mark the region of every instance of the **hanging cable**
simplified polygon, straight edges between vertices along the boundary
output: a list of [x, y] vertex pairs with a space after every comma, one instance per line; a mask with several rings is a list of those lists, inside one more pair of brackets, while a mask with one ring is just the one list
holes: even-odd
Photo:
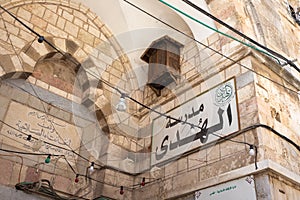
[[[258, 75], [266, 79], [275, 84], [280, 86], [285, 89], [298, 95], [298, 91], [296, 91], [285, 86], [286, 85], [281, 84], [266, 76], [260, 73], [259, 73], [252, 69], [227, 56], [209, 46], [201, 42], [193, 37], [173, 26], [155, 16], [139, 7], [132, 3], [126, 0], [122, 0], [138, 10], [146, 14], [156, 20], [167, 26], [185, 36], [199, 44], [214, 52], [230, 61], [234, 64], [236, 64]], [[289, 83], [288, 79], [287, 81], [286, 79], [285, 81]]]
[[[159, 115], [172, 119], [176, 121], [178, 121], [179, 120], [170, 116], [168, 116], [165, 114], [159, 112], [139, 102], [134, 99], [123, 93], [117, 88], [116, 88], [109, 83], [101, 79], [100, 79], [101, 81], [113, 89], [114, 89], [121, 94], [121, 97], [127, 97], [133, 101], [146, 108], [157, 113], [157, 114], [161, 114]], [[176, 30], [180, 32], [180, 30], [176, 29], [168, 24], [158, 19], [156, 19]], [[189, 125], [195, 127], [195, 125], [188, 122], [184, 122]], [[233, 59], [226, 57], [231, 60], [235, 63], [237, 63], [236, 61], [232, 60]], [[198, 41], [193, 38], [190, 38], [196, 41], [196, 42], [200, 42]], [[222, 138], [218, 135], [214, 135], [216, 136]], [[218, 52], [214, 50], [216, 53], [220, 53]], [[209, 47], [212, 51], [214, 49], [212, 49]], [[198, 126], [198, 128], [202, 128], [200, 127]], [[127, 2], [129, 1], [124, 0]], [[139, 9], [141, 8], [136, 7]], [[146, 11], [141, 10], [144, 12]], [[189, 37], [191, 36], [186, 35]], [[154, 18], [156, 17], [154, 16], [153, 16]]]
[[[224, 26], [230, 30], [244, 38], [254, 44], [260, 47], [268, 52], [281, 59], [291, 66], [300, 73], [300, 70], [293, 62], [282, 55], [274, 51], [259, 43], [242, 33], [236, 29], [232, 27], [226, 23], [214, 16], [203, 9], [194, 4], [188, 0], [182, 0], [183, 2], [192, 7], [203, 14], [209, 17], [220, 24]], [[162, 0], [158, 0], [161, 2], [165, 4], [166, 5], [171, 6], [164, 1]], [[190, 18], [193, 19], [194, 21], [194, 18]]]
[[39, 33], [35, 31], [31, 28], [28, 26], [18, 18], [10, 12], [0, 5], [0, 8], [8, 14], [17, 21], [28, 30], [33, 33], [37, 36], [38, 36], [38, 42], [40, 43], [44, 41], [45, 42], [54, 49], [58, 52], [60, 52], [61, 53], [59, 49], [54, 46], [54, 45], [44, 38], [45, 37], [39, 34]]
[[[20, 23], [28, 29], [33, 31], [31, 32], [33, 33], [39, 37], [38, 40], [39, 43], [42, 43], [45, 39], [44, 37], [40, 35], [29, 27], [15, 16], [11, 13], [5, 9], [0, 5], [2, 9]], [[18, 54], [15, 49], [13, 45], [8, 31], [5, 22], [3, 18], [3, 24], [8, 35], [8, 39], [20, 63], [23, 70], [24, 72], [25, 70], [22, 64], [22, 60], [19, 58]], [[57, 130], [56, 129], [52, 121], [50, 121], [51, 124], [55, 132], [55, 133], [63, 142], [72, 152], [75, 152], [65, 141], [61, 136]], [[29, 84], [32, 89], [32, 90], [37, 98], [42, 102], [41, 100], [41, 99], [37, 93], [34, 88], [31, 84]], [[46, 43], [48, 44], [57, 51], [59, 51], [59, 49], [54, 46], [54, 45], [49, 42]], [[42, 103], [42, 106], [44, 110], [45, 113], [47, 113], [46, 109], [44, 104]], [[61, 51], [60, 53], [64, 55]], [[73, 155], [74, 157], [74, 154]]]
[[174, 10], [180, 13], [189, 18], [205, 27], [210, 29], [213, 30], [213, 31], [225, 36], [240, 43], [244, 45], [260, 52], [271, 57], [277, 61], [279, 65], [280, 64], [281, 64], [277, 57], [273, 56], [274, 55], [267, 53], [269, 52], [263, 51], [264, 50], [258, 48], [253, 45], [246, 43], [234, 37], [219, 30], [210, 26], [203, 22], [195, 18], [190, 15], [189, 15], [181, 10], [164, 1], [160, 0], [160, 2], [161, 2]]
[[[124, 96], [139, 104], [144, 107], [153, 111], [160, 115], [165, 117], [169, 117], [174, 120], [178, 121], [178, 119], [172, 118], [173, 117], [167, 115], [163, 113], [161, 113], [143, 104], [132, 98], [127, 95]], [[122, 95], [123, 93], [117, 88], [116, 88], [109, 83], [108, 83], [105, 81], [100, 79], [100, 80], [117, 91]], [[219, 135], [220, 139], [227, 140], [234, 142], [236, 142], [238, 141], [230, 140], [226, 137], [222, 137], [220, 136]], [[234, 62], [234, 63], [238, 63], [232, 59], [228, 57], [226, 57], [222, 54], [219, 55], [223, 55], [226, 58]], [[242, 142], [237, 142], [240, 143], [246, 144], [250, 145], [248, 143]], [[219, 52], [215, 51], [209, 47], [207, 46], [205, 46], [211, 49], [213, 51], [217, 53]], [[200, 42], [192, 38], [190, 39], [192, 39], [201, 44]], [[185, 123], [192, 126], [194, 124], [187, 123]], [[291, 142], [291, 140], [287, 140], [288, 138], [287, 139], [286, 137], [286, 141]], [[299, 145], [297, 149], [299, 150]], [[157, 19], [158, 20], [162, 22], [161, 20]], [[167, 26], [171, 27], [170, 25]], [[181, 32], [184, 34], [186, 33]], [[186, 35], [189, 37], [191, 36]], [[168, 24], [166, 23], [165, 23], [166, 25]], [[127, 2], [129, 1], [124, 1]], [[243, 66], [242, 64], [241, 66]], [[255, 71], [254, 73], [256, 73]], [[259, 73], [258, 75], [260, 75]], [[263, 125], [262, 127], [264, 127]], [[48, 155], [47, 153], [46, 155]], [[93, 180], [92, 178], [91, 180]], [[105, 182], [104, 184], [106, 184]]]
[[[103, 82], [120, 93], [121, 95], [121, 97], [127, 97], [129, 98], [140, 105], [145, 107], [145, 105], [144, 105], [132, 98], [128, 96], [123, 93], [118, 89], [113, 86], [109, 83], [105, 82], [107, 81], [102, 80], [102, 82]], [[165, 115], [167, 114], [160, 113], [155, 110], [151, 109], [151, 108], [146, 106], [146, 108], [147, 108], [161, 115], [172, 119], [176, 121], [178, 121], [178, 119], [173, 118], [170, 116]], [[158, 19], [158, 20], [167, 25], [171, 27], [171, 28], [175, 28], [166, 23]], [[229, 59], [235, 63], [237, 62], [235, 61], [230, 58], [226, 57], [227, 58]], [[194, 126], [193, 124], [187, 123], [185, 124], [190, 124], [188, 125]], [[196, 41], [196, 42], [200, 42], [198, 41], [193, 38], [190, 38]], [[217, 52], [209, 47], [209, 48], [217, 53], [220, 53], [218, 52]], [[125, 2], [129, 3], [129, 2], [125, 0]], [[57, 48], [53, 48], [55, 49], [59, 51]], [[42, 40], [39, 36], [40, 41]], [[216, 135], [217, 136], [221, 138], [220, 136]], [[144, 12], [146, 11], [141, 10]], [[186, 35], [189, 37], [191, 36]], [[63, 54], [65, 53], [60, 52]], [[178, 30], [179, 32], [181, 31], [179, 30]], [[154, 15], [153, 17], [155, 18]], [[140, 9], [139, 7], [138, 9]], [[175, 30], [177, 30], [176, 28]], [[245, 142], [244, 144], [246, 144]]]

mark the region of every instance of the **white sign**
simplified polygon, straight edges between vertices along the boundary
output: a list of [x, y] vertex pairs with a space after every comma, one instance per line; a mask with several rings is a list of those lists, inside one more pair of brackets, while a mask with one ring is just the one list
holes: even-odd
[[[173, 119], [162, 117], [155, 118], [152, 125], [152, 148], [151, 165], [153, 165], [181, 155], [188, 151], [201, 146], [201, 145], [215, 141], [221, 137], [228, 135], [239, 130], [239, 124], [236, 97], [235, 79], [232, 79], [189, 101], [170, 111], [167, 115], [176, 119]], [[193, 128], [190, 124], [197, 126]]]
[[208, 188], [195, 192], [195, 200], [256, 200], [256, 195], [255, 186], [253, 178], [249, 177], [244, 177], [246, 178], [243, 178], [232, 181], [212, 187]]

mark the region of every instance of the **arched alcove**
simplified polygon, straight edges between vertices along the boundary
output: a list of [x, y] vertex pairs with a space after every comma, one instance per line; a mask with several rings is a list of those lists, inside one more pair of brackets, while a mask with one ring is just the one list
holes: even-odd
[[74, 84], [79, 82], [75, 80], [78, 77], [77, 74], [79, 72], [80, 66], [79, 62], [72, 58], [70, 54], [63, 55], [57, 52], [51, 52], [39, 59], [35, 66], [33, 71], [32, 76], [39, 80], [40, 80], [52, 86], [62, 90], [68, 93], [71, 93], [78, 96], [81, 96], [79, 87]]

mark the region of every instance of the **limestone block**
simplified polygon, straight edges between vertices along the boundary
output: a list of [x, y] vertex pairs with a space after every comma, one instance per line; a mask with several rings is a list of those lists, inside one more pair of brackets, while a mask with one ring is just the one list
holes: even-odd
[[[21, 166], [19, 163], [15, 162], [13, 164], [13, 168], [12, 173], [10, 185], [12, 185], [12, 186], [16, 184], [17, 183], [25, 181], [25, 177], [28, 170], [27, 171], [28, 167], [26, 166]], [[18, 156], [19, 161], [20, 163], [21, 159]], [[20, 177], [20, 181], [19, 179]]]
[[[110, 56], [103, 53], [104, 52], [99, 52], [98, 59], [103, 62], [108, 66], [112, 65], [112, 64], [115, 60], [111, 57]], [[110, 70], [110, 68], [107, 68], [108, 73]]]
[[[254, 98], [248, 99], [239, 104], [239, 112], [241, 117], [246, 117], [249, 113], [258, 112], [257, 98], [256, 97], [252, 97]], [[265, 109], [267, 108], [262, 108]]]
[[152, 138], [150, 137], [146, 137], [148, 138], [145, 138], [144, 142], [145, 140], [145, 147], [148, 149], [150, 149], [152, 141]]
[[254, 82], [254, 80], [255, 82], [254, 73], [250, 71], [246, 71], [248, 72], [243, 73], [239, 76], [237, 77], [236, 81], [237, 89], [243, 88], [244, 87], [249, 84]]
[[77, 37], [79, 31], [79, 27], [68, 21], [67, 21], [65, 25], [65, 29], [64, 30], [71, 35], [74, 35], [72, 36]]
[[72, 14], [65, 10], [63, 10], [62, 14], [63, 18], [64, 18], [70, 22], [73, 22], [74, 16]]
[[20, 53], [20, 57], [21, 57], [23, 62], [26, 63], [33, 68], [34, 67], [36, 63], [33, 59], [23, 52]]
[[83, 27], [84, 22], [81, 20], [77, 18], [74, 19], [74, 24], [78, 26], [79, 27]]
[[134, 199], [137, 200], [141, 199], [142, 196], [144, 200], [145, 199], [157, 200], [164, 199], [160, 197], [160, 184], [156, 183], [152, 183], [148, 185], [145, 185], [147, 186], [134, 191]]
[[204, 166], [199, 168], [199, 171], [200, 181], [203, 181], [208, 179], [212, 177], [216, 177], [218, 174], [219, 167], [218, 162], [215, 163], [210, 165]]
[[0, 39], [0, 55], [12, 54], [13, 53], [13, 49], [12, 49], [11, 45], [10, 45], [6, 43], [2, 42], [1, 39], [5, 40], [9, 39], [8, 38], [7, 34], [6, 36], [4, 32], [2, 32], [1, 28], [0, 30], [0, 34], [2, 38]]
[[244, 87], [240, 89], [238, 89], [237, 94], [238, 98], [238, 102], [240, 103], [246, 100], [253, 98], [255, 95], [255, 91], [254, 84], [249, 84]]
[[111, 172], [108, 172], [106, 169], [105, 176], [105, 180], [104, 178], [105, 183], [109, 184], [116, 185], [118, 184], [116, 174]]
[[259, 116], [258, 113], [259, 112], [251, 112], [253, 113], [248, 113], [248, 115], [246, 115], [240, 118], [240, 128], [242, 129], [250, 126], [254, 124], [258, 124], [256, 123], [260, 122], [260, 120], [258, 116]]
[[[13, 24], [15, 20], [15, 19], [11, 17], [8, 13], [4, 12], [2, 14], [3, 19], [5, 19], [5, 21], [10, 23]], [[13, 12], [17, 9], [14, 9], [10, 10], [10, 12], [15, 13]]]
[[192, 58], [197, 55], [199, 54], [199, 50], [198, 50], [197, 46], [195, 46], [189, 50], [188, 51], [184, 53], [185, 60], [193, 64], [195, 64], [192, 62]]
[[44, 19], [46, 21], [49, 23], [54, 24], [52, 25], [56, 25], [56, 24], [58, 17], [58, 15], [47, 9], [45, 12]]
[[239, 75], [241, 72], [241, 67], [239, 65], [235, 64], [236, 65], [230, 66], [231, 67], [225, 69], [225, 77], [226, 79], [230, 79], [231, 77], [235, 77]]
[[[83, 29], [80, 29], [78, 35], [78, 39], [92, 46], [94, 45], [94, 41], [95, 37], [94, 36]], [[87, 52], [85, 53], [89, 54], [89, 52]]]
[[[248, 59], [244, 59], [240, 61], [240, 62], [242, 66], [241, 70], [242, 68], [242, 73], [244, 73], [249, 72], [249, 68], [250, 70], [253, 69], [253, 64], [251, 58], [246, 58]], [[243, 67], [244, 66], [246, 67]]]
[[249, 143], [250, 144], [255, 144], [257, 137], [256, 131], [254, 130], [250, 130], [252, 131], [248, 131], [244, 133], [245, 138], [245, 142]]
[[34, 48], [34, 53], [38, 54], [36, 56], [36, 60], [40, 58], [42, 56], [40, 55], [45, 55], [49, 53], [48, 49], [47, 48], [43, 42], [43, 44], [37, 43], [39, 42], [34, 42], [32, 45], [33, 50]]
[[[10, 101], [10, 99], [4, 96], [0, 95], [0, 103], [2, 106], [0, 108], [0, 118], [2, 121], [5, 117], [6, 111], [8, 108]], [[0, 89], [1, 91], [2, 89], [2, 88]]]
[[73, 10], [73, 14], [75, 17], [74, 22], [76, 19], [76, 18], [81, 20], [83, 22], [87, 22], [87, 16], [82, 12], [75, 10]]
[[193, 63], [193, 61], [189, 61], [191, 60], [184, 62], [181, 66], [181, 74], [185, 74], [189, 71], [193, 69], [195, 66]]
[[55, 180], [54, 187], [56, 189], [64, 192], [68, 192], [68, 188], [69, 188], [73, 180], [71, 180], [68, 178], [61, 176], [55, 176]]
[[30, 21], [32, 15], [31, 14], [31, 13], [26, 10], [22, 7], [21, 6], [18, 10], [17, 16], [27, 21]]
[[13, 46], [16, 48], [22, 49], [25, 45], [26, 43], [26, 41], [12, 34], [9, 35], [11, 36], [9, 36]]
[[36, 26], [37, 26], [42, 29], [46, 29], [47, 25], [47, 21], [46, 21], [42, 18], [41, 18], [34, 16], [33, 18], [32, 16], [31, 23], [34, 24]]
[[189, 158], [185, 157], [180, 159], [177, 161], [177, 169], [178, 173], [180, 172], [187, 171], [188, 167], [188, 159]]
[[220, 37], [219, 39], [219, 34], [217, 33], [215, 33], [211, 35], [207, 38], [208, 44], [209, 45], [211, 45], [218, 41], [219, 41]]
[[59, 16], [56, 24], [57, 27], [63, 30], [65, 26], [66, 22], [66, 20], [64, 18], [60, 17]]
[[29, 98], [30, 94], [27, 93], [19, 89], [14, 89], [12, 95], [11, 94], [12, 99], [13, 99], [21, 103], [22, 103], [26, 104]]
[[270, 200], [272, 199], [272, 195], [271, 188], [269, 182], [270, 182], [269, 177], [267, 174], [257, 174], [259, 175], [255, 175], [255, 186], [257, 194], [257, 197], [261, 200]]
[[139, 139], [137, 142], [137, 147], [136, 151], [138, 151], [138, 152], [143, 150], [145, 148], [144, 143], [144, 139]]
[[173, 189], [174, 191], [178, 191], [179, 194], [180, 192], [180, 191], [193, 188], [197, 185], [199, 172], [198, 173], [198, 169], [194, 169], [196, 170], [189, 171], [185, 173], [183, 173], [173, 177]]
[[24, 181], [29, 182], [34, 182], [39, 181], [39, 173], [37, 173], [36, 168], [30, 167], [26, 168], [28, 169], [25, 168], [26, 176], [24, 180]]
[[89, 26], [88, 31], [88, 32], [92, 34], [96, 37], [99, 38], [101, 33], [100, 32], [100, 31], [95, 28], [91, 26]]
[[217, 144], [213, 145], [213, 146], [206, 149], [206, 155], [207, 159], [206, 161], [207, 163], [211, 163], [216, 162], [216, 161], [221, 159], [221, 156], [223, 149], [219, 149], [221, 148], [219, 144]]
[[27, 6], [26, 5], [26, 9], [34, 15], [39, 16], [37, 17], [43, 18], [46, 8], [37, 4], [31, 4]]
[[5, 84], [1, 84], [0, 87], [0, 93], [3, 97], [8, 98], [10, 98], [12, 93], [13, 93], [14, 88], [12, 86]]
[[[173, 180], [172, 178], [164, 180], [163, 186], [164, 188], [162, 189], [168, 193], [169, 191], [171, 194], [172, 190], [174, 193], [174, 190], [177, 190], [174, 188], [179, 186], [177, 185], [176, 184], [173, 188], [174, 181], [173, 183], [174, 179], [176, 179], [180, 177], [175, 177]], [[189, 182], [190, 184], [190, 181]]]
[[49, 89], [49, 84], [46, 83], [38, 79], [36, 79], [31, 76], [30, 79], [31, 80], [35, 82], [30, 82], [37, 85], [38, 86], [47, 90]]
[[47, 106], [47, 104], [42, 102], [42, 101], [38, 99], [34, 96], [29, 96], [28, 103], [28, 105], [41, 111], [44, 111]]
[[112, 37], [112, 33], [110, 31], [106, 26], [107, 25], [103, 25], [101, 28], [101, 32], [103, 33], [106, 38], [108, 38]]
[[130, 149], [131, 144], [131, 140], [127, 137], [124, 137], [124, 139], [122, 145], [124, 148], [129, 149]]
[[55, 94], [59, 95], [63, 97], [67, 97], [67, 92], [66, 92], [62, 90], [57, 88], [50, 85], [49, 87], [49, 91], [54, 93]]
[[48, 33], [56, 37], [60, 37], [67, 38], [68, 34], [55, 26], [51, 25], [53, 24], [48, 24], [46, 30]]
[[131, 143], [131, 145], [129, 150], [135, 152], [137, 151], [137, 145], [136, 141], [132, 140]]
[[11, 60], [13, 64], [16, 71], [24, 71], [23, 67], [21, 61], [22, 63], [22, 61], [19, 56], [15, 55], [12, 55], [11, 58]]
[[66, 112], [63, 110], [59, 109], [55, 107], [51, 107], [50, 111], [49, 109], [49, 114], [50, 114], [65, 121], [70, 122], [70, 117], [71, 119], [70, 113]]
[[[245, 151], [246, 146], [244, 145], [246, 144], [242, 144], [229, 141], [225, 141], [220, 144], [220, 158], [223, 158], [227, 156], [232, 155], [240, 151]], [[244, 142], [244, 135], [240, 135], [236, 137], [233, 139], [236, 141]], [[247, 148], [249, 148], [248, 145]]]
[[206, 80], [206, 81], [201, 83], [201, 88], [202, 92], [206, 91], [221, 83], [225, 81], [225, 75], [224, 71], [223, 71], [219, 73]]
[[13, 34], [16, 36], [19, 34], [20, 28], [13, 24], [7, 23], [5, 23], [6, 28], [7, 30], [7, 34], [10, 34], [8, 35]]
[[172, 162], [164, 166], [165, 176], [165, 178], [174, 176], [177, 172], [177, 162]]
[[202, 166], [206, 165], [207, 161], [206, 149], [202, 150], [198, 152], [192, 154], [188, 156], [188, 170], [190, 170], [198, 168]]
[[1, 160], [0, 170], [1, 172], [5, 172], [5, 175], [0, 176], [0, 181], [1, 185], [5, 185], [8, 186], [10, 185], [10, 181], [12, 174], [13, 166], [13, 162], [9, 161], [10, 160], [2, 159], [1, 157], [0, 162]]

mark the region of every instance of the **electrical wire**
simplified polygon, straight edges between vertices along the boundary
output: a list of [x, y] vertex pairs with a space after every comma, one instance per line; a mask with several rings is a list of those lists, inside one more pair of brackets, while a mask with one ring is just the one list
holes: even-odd
[[[50, 145], [48, 146], [53, 146], [60, 149], [74, 153], [72, 151], [63, 147], [53, 144], [49, 142], [44, 141], [44, 143]], [[19, 132], [20, 133], [22, 133], [24, 135], [29, 136], [28, 134], [21, 131], [12, 126], [1, 120], [0, 121], [0, 122], [9, 127]], [[3, 134], [1, 135], [12, 140], [15, 142], [19, 143], [23, 145], [25, 144], [23, 143], [21, 143], [21, 142], [14, 139]], [[86, 165], [82, 165], [77, 163], [77, 165], [79, 165], [83, 167], [86, 167]], [[33, 136], [30, 138], [37, 140], [37, 138]], [[45, 155], [49, 155], [49, 153], [45, 153]], [[97, 166], [100, 167], [102, 167], [102, 165]], [[71, 168], [73, 172], [74, 170], [75, 172], [75, 170]], [[67, 162], [69, 162], [68, 160]], [[65, 158], [65, 155], [64, 156]]]
[[[215, 21], [224, 26], [230, 30], [244, 38], [249, 41], [258, 46], [262, 48], [268, 52], [281, 59], [291, 66], [300, 73], [300, 70], [293, 62], [282, 55], [272, 50], [261, 44], [257, 42], [251, 38], [242, 33], [236, 29], [232, 27], [223, 21], [214, 16], [191, 2], [192, 1], [186, 0], [181, 0], [198, 11], [214, 20]], [[167, 5], [167, 3], [162, 0], [158, 0], [161, 2]]]
[[[32, 29], [19, 19], [3, 7], [0, 4], [0, 8], [2, 9], [17, 21], [27, 29], [31, 32], [33, 33], [40, 38], [42, 38], [42, 41], [46, 42], [46, 44], [47, 44], [62, 55], [65, 56], [66, 54], [59, 49], [45, 38], [37, 32]], [[58, 132], [55, 128], [53, 124], [52, 125], [54, 128], [55, 132], [65, 144], [65, 145], [69, 147], [71, 151], [72, 152], [76, 155], [85, 160], [89, 162], [89, 160], [76, 152], [64, 141]], [[32, 88], [32, 89], [36, 96], [41, 102], [46, 102], [42, 100], [36, 92], [32, 85], [30, 84], [29, 84]], [[96, 166], [102, 167], [104, 165], [95, 163]], [[10, 42], [14, 50], [16, 55], [18, 55], [14, 48], [11, 41]], [[42, 105], [44, 109], [45, 113], [47, 113], [45, 107], [43, 103]], [[3, 22], [7, 32], [8, 33], [5, 23], [4, 19]], [[22, 63], [19, 57], [20, 56], [17, 56], [20, 62], [21, 63]], [[73, 62], [74, 62], [72, 59], [70, 60]], [[22, 65], [23, 71], [24, 69]], [[77, 64], [79, 63], [74, 63]], [[47, 101], [46, 103], [48, 103]], [[10, 41], [10, 38], [9, 39]]]
[[[40, 38], [44, 37], [43, 38], [45, 37], [41, 35], [37, 32], [33, 30], [33, 29], [28, 26], [18, 18], [10, 12], [0, 5], [0, 8], [3, 10], [13, 18], [17, 21], [28, 30], [33, 33]], [[59, 52], [59, 49], [55, 48], [57, 47], [55, 46], [47, 40], [45, 39], [42, 40], [44, 41], [50, 46], [54, 49]]]
[[[208, 46], [201, 43], [190, 36], [179, 30], [163, 21], [154, 16], [142, 9], [131, 3], [126, 0], [123, 0], [127, 3], [141, 11], [154, 18], [164, 24], [181, 33], [192, 39], [208, 48], [209, 48], [213, 51], [222, 55], [226, 58], [231, 60], [232, 62], [237, 63], [237, 62], [230, 58], [213, 49]], [[179, 122], [183, 122], [185, 121], [179, 120], [177, 119], [160, 112], [157, 111], [149, 107], [130, 97], [122, 92], [117, 88], [112, 85], [106, 81], [101, 79], [98, 79], [103, 82], [107, 85], [121, 94], [124, 95], [131, 100], [140, 105], [158, 114], [167, 118], [172, 119]], [[30, 31], [40, 37], [42, 36], [36, 32], [29, 27], [25, 24], [19, 19], [7, 10], [0, 5], [0, 8], [4, 10], [6, 12], [16, 20], [24, 26]], [[49, 45], [54, 49], [59, 52], [63, 55], [66, 55], [62, 52], [51, 43], [48, 41], [49, 42], [45, 42]], [[201, 128], [201, 127], [195, 125], [188, 122], [185, 122], [187, 124], [191, 126]], [[247, 66], [243, 66], [245, 67], [248, 69], [250, 69], [246, 67]], [[297, 92], [296, 92], [297, 94], [299, 93]]]
[[[126, 95], [126, 97], [130, 99], [140, 105], [162, 116], [178, 121], [178, 119], [176, 119], [163, 113], [161, 113], [149, 107]], [[29, 154], [28, 152], [19, 152], [10, 150], [0, 149], [0, 150], [12, 153]], [[124, 94], [117, 88], [116, 88], [110, 84], [105, 81], [100, 79], [103, 82], [114, 89], [121, 94]], [[226, 57], [222, 54], [219, 55], [221, 55], [235, 63], [237, 63], [237, 61], [235, 61], [232, 59], [228, 57]], [[280, 136], [288, 142], [290, 143], [294, 141], [292, 141], [285, 137]], [[157, 18], [155, 18], [170, 27], [173, 28], [173, 27], [162, 21]], [[48, 154], [38, 154], [36, 153], [32, 154], [31, 152], [31, 155], [50, 155]], [[277, 131], [272, 131], [274, 129], [270, 128], [271, 131], [275, 133], [275, 134], [279, 134], [278, 133]], [[94, 181], [101, 182], [90, 177], [89, 178], [89, 179]], [[219, 52], [217, 52], [210, 48], [211, 47], [205, 46], [211, 49], [213, 51], [217, 53]], [[192, 39], [201, 44], [199, 41], [197, 41], [193, 38], [190, 39]], [[195, 126], [195, 125], [189, 123], [185, 123], [187, 124]], [[224, 138], [222, 138], [220, 139], [227, 140], [225, 136]], [[49, 43], [49, 45], [54, 47], [54, 49], [56, 49], [54, 45], [50, 45]], [[239, 143], [247, 144], [249, 143], [238, 142]], [[228, 140], [233, 142], [237, 142], [237, 141], [230, 140]], [[299, 151], [299, 147], [297, 144], [297, 148]], [[106, 184], [108, 184], [104, 182], [102, 182], [100, 183]], [[124, 0], [125, 2], [129, 3], [128, 1]], [[264, 126], [269, 127], [265, 125], [261, 127], [265, 127], [264, 128], [266, 127]], [[55, 156], [61, 156], [59, 155], [52, 155]], [[116, 187], [115, 185], [111, 185], [111, 186]], [[71, 170], [74, 172], [75, 172], [75, 170]], [[177, 29], [175, 28], [175, 30], [179, 30]], [[286, 88], [290, 90], [292, 89]], [[84, 176], [86, 175], [82, 175], [80, 176]], [[2, 5], [1, 8], [3, 9]], [[186, 33], [181, 32], [184, 34]], [[60, 51], [58, 50], [57, 50], [58, 52]], [[241, 63], [240, 65], [242, 66]], [[257, 74], [256, 71], [255, 73]], [[140, 9], [139, 7], [138, 9]], [[260, 75], [259, 73], [258, 75]], [[297, 93], [298, 95], [298, 92]]]
[[[214, 52], [230, 61], [234, 64], [236, 64], [258, 75], [274, 83], [275, 84], [280, 86], [285, 89], [298, 95], [298, 91], [296, 91], [285, 86], [286, 85], [281, 84], [266, 76], [260, 73], [259, 73], [252, 69], [227, 56], [222, 53], [203, 43], [184, 32], [173, 26], [164, 21], [148, 12], [139, 7], [132, 3], [126, 0], [122, 0], [127, 3], [133, 7], [146, 14], [156, 20], [167, 26], [172, 29], [194, 41], [199, 44]], [[290, 81], [284, 80], [288, 82]]]
[[[3, 24], [5, 29], [8, 36], [8, 40], [20, 63], [23, 70], [24, 72], [25, 70], [22, 64], [22, 61], [19, 56], [11, 40], [9, 32], [8, 32], [4, 18], [2, 17], [3, 19]], [[1, 8], [7, 13], [11, 16], [17, 21], [27, 28], [27, 29], [32, 30], [32, 33], [36, 34], [39, 38], [41, 37], [45, 38], [44, 37], [40, 35], [29, 27], [15, 16], [11, 13], [5, 9], [0, 5]], [[53, 128], [55, 133], [63, 142], [66, 146], [70, 148], [70, 150], [74, 152], [74, 151], [65, 141], [58, 132], [55, 127], [52, 121], [49, 121], [51, 124]], [[32, 85], [30, 83], [29, 85], [31, 86], [32, 90], [38, 99], [41, 100], [41, 98], [39, 96]], [[56, 50], [58, 50], [56, 47], [49, 42], [45, 42], [49, 45]], [[41, 103], [45, 113], [48, 115], [47, 111], [46, 110], [45, 105], [42, 103]], [[2, 14], [0, 15], [2, 16]], [[43, 101], [39, 101], [41, 102]], [[74, 158], [75, 160], [75, 157]]]
[[[190, 125], [191, 127], [195, 127], [202, 128], [189, 122], [185, 122], [177, 119], [160, 112], [156, 111], [156, 110], [149, 107], [143, 104], [132, 98], [120, 91], [120, 90], [104, 80], [100, 79], [101, 81], [113, 89], [114, 89], [118, 92], [125, 97], [126, 97], [138, 104], [160, 115], [170, 119], [174, 120], [178, 122], [184, 122], [184, 123]], [[161, 22], [174, 29], [186, 35], [185, 33], [184, 33], [172, 26], [166, 23], [147, 12], [125, 0], [124, 1], [126, 2], [140, 10], [145, 13], [153, 17]], [[228, 57], [225, 57], [236, 63], [238, 63], [232, 59]], [[216, 51], [209, 47], [212, 50], [220, 54], [220, 52]], [[221, 138], [219, 135], [212, 133], [214, 135]], [[193, 38], [190, 38], [198, 42], [200, 41], [198, 41]], [[57, 51], [61, 51], [56, 48], [53, 49], [56, 49]], [[237, 141], [231, 140], [232, 142], [236, 142]], [[249, 145], [251, 144], [245, 143], [243, 143]], [[61, 54], [62, 54], [64, 55], [65, 54], [61, 52]], [[94, 74], [90, 73], [91, 74], [94, 76], [95, 76]], [[38, 33], [34, 32], [32, 32], [36, 34]], [[190, 36], [187, 35], [189, 38]], [[31, 29], [28, 27], [27, 27], [27, 28]], [[207, 44], [206, 47], [208, 47]], [[223, 55], [222, 53], [221, 55]]]
[[[38, 33], [37, 32], [33, 30], [19, 19], [7, 10], [5, 9], [0, 5], [0, 7], [17, 21], [27, 28], [30, 31], [39, 37], [43, 37], [43, 41], [44, 41], [49, 45], [55, 50], [61, 54], [62, 55], [64, 56], [67, 55], [56, 47], [50, 42]], [[68, 148], [69, 147], [72, 152], [83, 159], [89, 162], [89, 160], [85, 158], [76, 152], [66, 143], [58, 132], [53, 124], [52, 125], [53, 127], [55, 132], [65, 144]], [[48, 102], [41, 99], [31, 84], [29, 84], [34, 92], [36, 97], [40, 100], [38, 101], [44, 102], [48, 104]], [[11, 45], [18, 59], [21, 64], [22, 62], [13, 46], [12, 41], [11, 41], [9, 36], [8, 36]], [[97, 78], [97, 76], [90, 72], [86, 70], [89, 74], [96, 78]], [[6, 30], [6, 31], [8, 35], [8, 31], [5, 24], [5, 22], [3, 19], [4, 26]], [[44, 104], [42, 104], [43, 108], [45, 113], [47, 113]], [[102, 164], [95, 164], [101, 167], [104, 165]], [[20, 88], [24, 91], [28, 93], [30, 93], [22, 88]], [[111, 86], [108, 82], [105, 83]], [[75, 61], [71, 59], [72, 63], [73, 62]], [[77, 64], [79, 63], [75, 63], [73, 64]], [[22, 65], [23, 71], [24, 69]], [[33, 44], [33, 41], [32, 42]]]
[[190, 15], [189, 15], [181, 10], [162, 0], [159, 0], [159, 1], [176, 11], [180, 13], [189, 18], [205, 27], [210, 29], [213, 30], [213, 31], [225, 36], [240, 43], [244, 45], [260, 52], [273, 58], [273, 59], [277, 60], [278, 64], [281, 64], [277, 57], [273, 56], [274, 55], [267, 53], [269, 52], [263, 51], [263, 50], [256, 47], [255, 46], [242, 41], [234, 37], [219, 30], [210, 26], [207, 24], [195, 18]]

